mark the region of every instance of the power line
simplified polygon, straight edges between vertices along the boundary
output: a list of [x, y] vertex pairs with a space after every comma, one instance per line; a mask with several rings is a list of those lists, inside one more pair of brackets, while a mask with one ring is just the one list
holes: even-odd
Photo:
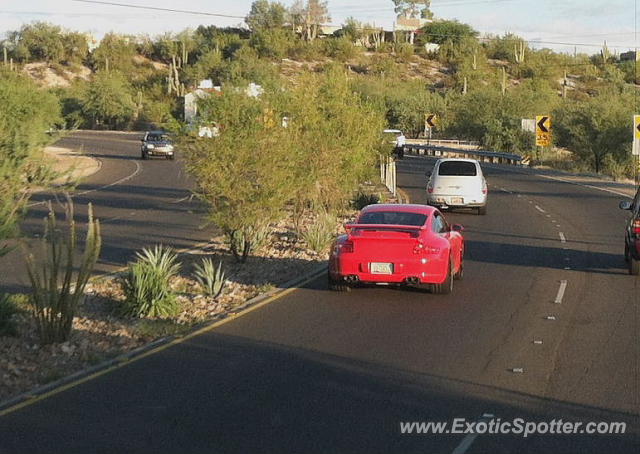
[[98, 4], [131, 8], [139, 9], [163, 11], [168, 12], [188, 14], [209, 16], [218, 17], [240, 19], [245, 19], [245, 16], [240, 16], [216, 13], [202, 12], [200, 11], [184, 10], [138, 5], [111, 2], [92, 0], [70, 0], [76, 2], [94, 4]]

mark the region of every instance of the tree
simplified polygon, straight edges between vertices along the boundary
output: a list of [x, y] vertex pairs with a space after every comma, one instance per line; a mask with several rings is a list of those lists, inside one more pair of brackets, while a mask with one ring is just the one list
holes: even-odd
[[455, 44], [460, 44], [466, 38], [476, 38], [479, 33], [469, 25], [453, 20], [439, 20], [427, 24], [421, 28], [422, 33], [421, 40], [432, 43], [441, 44], [448, 42]]
[[257, 0], [252, 3], [250, 13], [246, 16], [245, 21], [251, 30], [255, 32], [261, 30], [282, 28], [285, 24], [286, 20], [287, 10], [285, 6], [278, 2], [270, 2], [267, 0]]
[[[433, 14], [430, 9], [431, 0], [393, 0], [395, 7], [395, 13], [403, 17], [414, 18], [433, 19]], [[424, 5], [422, 8], [419, 6]]]
[[107, 33], [103, 38], [98, 46], [92, 54], [93, 66], [95, 70], [118, 70], [127, 74], [133, 72], [133, 59], [136, 54], [135, 40], [130, 37], [120, 35], [113, 33]]
[[[300, 11], [302, 18], [302, 22], [304, 26], [303, 32], [304, 38], [308, 41], [314, 40], [318, 34], [319, 27], [331, 20], [328, 10], [328, 2], [320, 0], [308, 0], [302, 11]], [[299, 7], [296, 3], [294, 6]]]
[[19, 234], [18, 223], [25, 208], [30, 188], [45, 184], [50, 175], [47, 168], [42, 165], [42, 149], [48, 138], [45, 131], [60, 121], [60, 106], [54, 96], [40, 89], [30, 80], [13, 72], [0, 69], [0, 153], [0, 257], [9, 251], [5, 241]]
[[132, 95], [132, 88], [124, 75], [117, 71], [112, 71], [108, 73], [104, 71], [99, 71], [93, 82], [88, 87], [82, 99], [82, 112], [86, 117], [91, 119], [93, 127], [104, 125], [111, 128], [116, 128], [125, 124], [131, 120], [135, 114], [136, 108]]

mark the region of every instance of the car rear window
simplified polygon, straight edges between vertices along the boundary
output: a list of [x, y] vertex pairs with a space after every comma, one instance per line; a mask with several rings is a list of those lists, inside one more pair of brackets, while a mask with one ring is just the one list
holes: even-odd
[[464, 161], [445, 161], [440, 164], [438, 171], [438, 175], [443, 176], [477, 176], [477, 171], [476, 164], [472, 162]]
[[425, 224], [427, 216], [423, 214], [406, 212], [392, 212], [377, 211], [373, 212], [368, 212], [361, 215], [358, 221], [359, 224], [382, 224], [420, 226]]

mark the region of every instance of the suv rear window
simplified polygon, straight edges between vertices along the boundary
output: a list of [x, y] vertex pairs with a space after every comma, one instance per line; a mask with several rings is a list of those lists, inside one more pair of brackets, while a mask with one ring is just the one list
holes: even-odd
[[464, 161], [445, 161], [440, 164], [438, 171], [438, 175], [443, 176], [477, 176], [477, 171], [476, 164], [472, 162]]
[[399, 225], [422, 226], [426, 223], [427, 216], [423, 214], [406, 212], [384, 212], [376, 211], [374, 212], [369, 212], [362, 214], [358, 221], [359, 224], [394, 224]]

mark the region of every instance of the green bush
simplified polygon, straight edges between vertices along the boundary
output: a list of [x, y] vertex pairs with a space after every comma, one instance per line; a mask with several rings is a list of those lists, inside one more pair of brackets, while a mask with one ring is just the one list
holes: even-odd
[[123, 311], [125, 315], [137, 317], [169, 317], [174, 316], [181, 310], [175, 294], [170, 288], [170, 280], [180, 271], [180, 265], [177, 261], [177, 255], [171, 248], [167, 248], [161, 245], [157, 245], [152, 249], [144, 249], [136, 254], [136, 261], [128, 266], [127, 273], [122, 282], [126, 298], [123, 307]]
[[415, 48], [413, 44], [407, 43], [400, 43], [395, 45], [395, 52], [397, 57], [402, 61], [407, 62], [411, 60], [415, 52]]
[[325, 54], [329, 57], [339, 61], [346, 61], [354, 58], [361, 53], [361, 48], [354, 45], [348, 37], [341, 37], [339, 38], [328, 38], [325, 42]]
[[210, 296], [216, 298], [222, 293], [225, 283], [225, 273], [222, 269], [222, 262], [219, 262], [217, 269], [210, 258], [204, 258], [201, 263], [195, 266], [194, 276], [196, 280], [205, 293]]
[[45, 233], [40, 241], [42, 249], [42, 262], [38, 263], [32, 253], [26, 254], [27, 271], [32, 290], [29, 298], [40, 341], [44, 344], [68, 341], [72, 328], [73, 320], [79, 305], [84, 300], [84, 290], [99, 256], [101, 245], [100, 226], [99, 221], [94, 220], [92, 207], [89, 203], [87, 231], [82, 258], [78, 261], [76, 224], [75, 226], [73, 204], [70, 198], [65, 206], [66, 226], [59, 226], [55, 214], [49, 203], [49, 214], [45, 221]]
[[359, 192], [356, 196], [352, 202], [353, 208], [360, 210], [369, 205], [380, 203], [380, 196], [375, 193], [369, 193]]
[[17, 335], [17, 328], [14, 317], [20, 311], [16, 304], [11, 299], [10, 295], [0, 293], [0, 337], [5, 336], [13, 336]]

